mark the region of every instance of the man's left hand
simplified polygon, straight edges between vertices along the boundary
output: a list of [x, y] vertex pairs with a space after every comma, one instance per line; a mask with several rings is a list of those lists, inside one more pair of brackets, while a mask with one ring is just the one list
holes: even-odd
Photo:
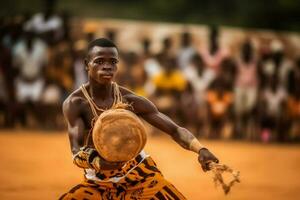
[[201, 148], [199, 152], [198, 161], [199, 161], [204, 172], [208, 171], [209, 169], [210, 171], [209, 164], [211, 162], [219, 163], [219, 161], [208, 149], [204, 148], [202, 148], [202, 150]]

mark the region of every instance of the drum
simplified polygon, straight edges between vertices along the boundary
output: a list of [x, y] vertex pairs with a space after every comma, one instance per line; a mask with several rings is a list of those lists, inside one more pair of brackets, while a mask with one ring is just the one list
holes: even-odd
[[144, 147], [147, 139], [146, 134], [146, 130], [144, 125], [137, 115], [132, 112], [128, 110], [122, 109], [110, 109], [102, 113], [95, 122], [92, 134], [94, 145], [96, 149], [102, 158], [110, 162], [125, 162], [130, 160], [137, 156]]

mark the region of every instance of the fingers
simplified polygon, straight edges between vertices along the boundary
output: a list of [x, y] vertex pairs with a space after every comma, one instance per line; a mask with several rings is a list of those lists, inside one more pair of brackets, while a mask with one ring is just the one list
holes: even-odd
[[207, 153], [203, 152], [201, 152], [203, 153], [199, 155], [198, 160], [200, 163], [203, 171], [205, 172], [210, 170], [210, 163], [214, 162], [215, 163], [219, 163], [219, 161], [212, 153], [208, 152]]
[[213, 154], [211, 154], [211, 158], [209, 158], [209, 161], [217, 163], [219, 163], [218, 157], [217, 159]]
[[213, 158], [211, 160], [212, 162], [219, 163], [219, 161], [214, 155]]
[[207, 170], [204, 165], [201, 165], [203, 171], [206, 172]]
[[203, 171], [205, 172], [210, 170], [209, 163], [208, 161], [204, 161], [204, 159], [199, 159], [201, 166]]
[[202, 170], [205, 172], [207, 171], [204, 161], [203, 157], [199, 156], [198, 159], [198, 160], [201, 165]]
[[210, 165], [212, 162], [219, 163], [219, 160], [217, 159], [210, 160], [204, 161], [204, 159], [199, 159], [201, 166], [203, 171], [206, 172], [211, 170], [211, 165]]

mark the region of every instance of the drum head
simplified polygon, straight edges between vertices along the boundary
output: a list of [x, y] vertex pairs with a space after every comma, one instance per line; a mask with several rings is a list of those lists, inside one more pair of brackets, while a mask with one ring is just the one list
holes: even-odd
[[104, 112], [100, 115], [95, 124], [92, 132], [94, 145], [101, 157], [110, 162], [125, 162], [132, 159], [139, 154], [144, 147], [146, 143], [146, 131], [143, 122], [133, 113], [127, 110], [123, 109], [113, 109]]

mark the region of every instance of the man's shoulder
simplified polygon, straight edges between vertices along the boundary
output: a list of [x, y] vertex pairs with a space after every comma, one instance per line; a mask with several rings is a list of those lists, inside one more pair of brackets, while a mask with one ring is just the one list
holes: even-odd
[[133, 110], [136, 114], [145, 113], [152, 111], [156, 109], [155, 105], [148, 99], [147, 98], [136, 94], [132, 91], [131, 90], [124, 87], [120, 86], [120, 90], [124, 99], [132, 106]]
[[128, 101], [132, 101], [136, 99], [140, 98], [142, 97], [138, 95], [131, 90], [123, 86], [119, 86], [120, 90], [121, 93], [124, 99]]
[[75, 108], [79, 108], [80, 105], [84, 102], [85, 102], [85, 98], [83, 96], [80, 88], [78, 89], [73, 92], [64, 100], [63, 105], [63, 109]]
[[119, 85], [120, 93], [121, 91], [122, 96], [130, 95], [133, 94], [134, 96], [134, 92], [127, 88], [123, 86]]
[[123, 98], [124, 99], [128, 101], [129, 101], [139, 96], [136, 94], [131, 90], [123, 86], [119, 86], [120, 91]]

